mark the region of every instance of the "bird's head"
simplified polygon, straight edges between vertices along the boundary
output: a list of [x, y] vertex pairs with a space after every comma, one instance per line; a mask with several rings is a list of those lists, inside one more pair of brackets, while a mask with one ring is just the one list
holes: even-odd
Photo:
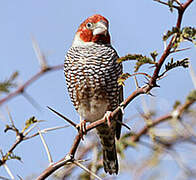
[[76, 33], [72, 46], [83, 46], [90, 45], [94, 43], [106, 44], [110, 44], [110, 36], [108, 31], [109, 23], [107, 19], [100, 15], [96, 14], [96, 15], [91, 16], [84, 21], [79, 27]]

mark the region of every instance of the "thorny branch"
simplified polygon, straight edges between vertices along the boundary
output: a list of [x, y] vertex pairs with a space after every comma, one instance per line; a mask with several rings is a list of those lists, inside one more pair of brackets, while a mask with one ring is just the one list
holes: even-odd
[[144, 126], [139, 132], [140, 133], [138, 133], [133, 136], [132, 136], [131, 140], [134, 142], [139, 141], [140, 137], [148, 132], [148, 130], [152, 127], [156, 126], [156, 125], [166, 121], [172, 118], [174, 118], [174, 116], [181, 117], [185, 110], [186, 111], [195, 101], [193, 100], [187, 100], [184, 104], [179, 107], [178, 108], [178, 109], [173, 112], [167, 114], [163, 116], [158, 118], [148, 125]]
[[[173, 36], [170, 41], [159, 60], [155, 65], [155, 69], [152, 76], [147, 84], [142, 87], [138, 88], [127, 98], [121, 104], [121, 105], [112, 112], [111, 117], [114, 117], [118, 112], [127, 107], [127, 106], [133, 99], [142, 94], [150, 94], [150, 92], [153, 88], [158, 87], [157, 82], [158, 78], [159, 80], [159, 73], [164, 62], [171, 52], [172, 47], [174, 46], [175, 40], [175, 36]], [[79, 133], [75, 138], [71, 148], [67, 156], [66, 156], [57, 162], [45, 169], [37, 179], [38, 180], [42, 180], [46, 178], [59, 168], [67, 164], [67, 163], [71, 163], [75, 161], [74, 157], [78, 147], [81, 139]], [[177, 8], [178, 12], [178, 16], [177, 20], [176, 27], [180, 29], [184, 12], [189, 5], [194, 1], [192, 0], [188, 0], [183, 4], [179, 5]], [[93, 129], [102, 124], [106, 121], [103, 117], [102, 119], [92, 123], [86, 127], [87, 132]], [[154, 121], [151, 125], [151, 127], [156, 125], [171, 118], [172, 118], [172, 114], [168, 114]], [[149, 128], [149, 126], [145, 126], [137, 135], [133, 136], [132, 141], [138, 141], [140, 137], [144, 134], [146, 134]], [[180, 107], [179, 110], [179, 116], [183, 113], [185, 109], [189, 107], [189, 106], [194, 102], [190, 101], [186, 103], [185, 104], [185, 105]]]
[[10, 93], [5, 97], [1, 99], [0, 100], [0, 106], [4, 103], [17, 96], [18, 95], [23, 93], [27, 87], [38, 79], [42, 76], [48, 72], [55, 71], [63, 68], [63, 65], [57, 65], [55, 66], [51, 66], [43, 68], [39, 71], [23, 84], [20, 86], [14, 91]]
[[[9, 155], [12, 154], [16, 147], [24, 141], [30, 139], [39, 135], [41, 133], [39, 132], [44, 133], [55, 130], [67, 127], [68, 126], [62, 126], [64, 127], [59, 127], [49, 128], [41, 130], [40, 131], [29, 136], [27, 136], [30, 131], [25, 133], [21, 131], [20, 133], [18, 129], [13, 130], [16, 131], [16, 141], [14, 143], [6, 153], [5, 153], [0, 160], [0, 165], [1, 165], [5, 164], [8, 159]], [[36, 123], [35, 125], [37, 125]]]

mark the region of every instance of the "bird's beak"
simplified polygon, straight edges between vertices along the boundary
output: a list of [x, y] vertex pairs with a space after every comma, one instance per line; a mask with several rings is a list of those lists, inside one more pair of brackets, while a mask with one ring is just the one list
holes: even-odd
[[107, 35], [108, 27], [107, 23], [104, 21], [101, 21], [97, 22], [95, 27], [93, 31], [93, 35], [95, 35], [102, 34], [106, 36]]

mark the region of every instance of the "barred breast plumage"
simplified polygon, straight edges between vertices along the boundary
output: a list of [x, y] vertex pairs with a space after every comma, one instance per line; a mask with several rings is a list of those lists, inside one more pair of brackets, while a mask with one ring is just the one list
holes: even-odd
[[[108, 30], [108, 22], [102, 15], [95, 15], [90, 17], [80, 25], [73, 42], [72, 47], [68, 51], [65, 58], [65, 63], [64, 70], [69, 94], [74, 105], [82, 120], [85, 120], [89, 122], [93, 122], [103, 117], [107, 111], [113, 111], [123, 100], [123, 92], [122, 87], [119, 86], [117, 82], [119, 76], [122, 72], [122, 65], [117, 62], [118, 55], [111, 45]], [[100, 137], [103, 150], [103, 162], [105, 171], [111, 174], [118, 173], [118, 163], [115, 142], [115, 135], [119, 140], [121, 128], [122, 125], [113, 120], [110, 127], [106, 124], [99, 126], [97, 130]], [[122, 113], [119, 113], [115, 118], [122, 122]], [[87, 23], [91, 23], [92, 27]]]
[[92, 46], [84, 47], [71, 47], [67, 53], [66, 57], [65, 66], [65, 72], [68, 89], [71, 99], [76, 109], [82, 117], [87, 121], [91, 122], [96, 120], [102, 118], [107, 110], [114, 110], [118, 106], [119, 102], [119, 92], [120, 88], [117, 83], [117, 79], [122, 72], [122, 66], [116, 62], [118, 56], [115, 50], [109, 45], [103, 45], [97, 44]]

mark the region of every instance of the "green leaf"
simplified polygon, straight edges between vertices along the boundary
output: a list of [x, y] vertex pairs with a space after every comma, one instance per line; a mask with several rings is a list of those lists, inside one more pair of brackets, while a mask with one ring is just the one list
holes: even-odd
[[147, 64], [156, 64], [156, 62], [150, 58], [149, 58], [145, 56], [141, 56], [139, 60], [138, 58], [138, 62], [137, 60], [135, 67], [133, 68], [135, 68], [134, 72], [137, 72], [142, 65]]
[[188, 68], [189, 64], [189, 59], [187, 58], [180, 60], [179, 60], [175, 62], [173, 62], [173, 58], [171, 58], [171, 61], [166, 64], [165, 67], [166, 71], [168, 71], [174, 68], [179, 67], [180, 67], [180, 66], [184, 68]]
[[[124, 61], [131, 60], [135, 60], [137, 61], [135, 67], [133, 68], [135, 68], [134, 72], [137, 72], [142, 65], [145, 64], [156, 64], [155, 60], [145, 56], [141, 54], [129, 54], [125, 56], [118, 59], [117, 60], [118, 63], [122, 63]], [[156, 56], [156, 55], [155, 51], [152, 55]]]
[[189, 39], [195, 40], [196, 38], [196, 29], [192, 27], [184, 27], [182, 30], [182, 34], [184, 38], [191, 38]]
[[17, 160], [21, 161], [21, 157], [20, 157], [16, 155], [12, 152], [12, 154], [11, 152], [8, 156], [8, 160], [14, 159]]
[[163, 37], [163, 41], [165, 41], [170, 37], [175, 34], [180, 32], [180, 29], [176, 27], [173, 27], [172, 30], [168, 30], [167, 32]]
[[16, 83], [15, 85], [14, 81], [17, 77], [18, 76], [18, 72], [14, 72], [10, 77], [9, 79], [2, 82], [0, 82], [0, 92], [9, 93], [10, 92], [10, 88], [12, 88], [16, 86]]
[[171, 12], [173, 12], [173, 6], [174, 0], [168, 0], [168, 5], [170, 9]]
[[32, 117], [28, 119], [25, 123], [25, 127], [23, 128], [22, 133], [27, 129], [33, 124], [38, 122], [38, 121], [33, 115]]
[[125, 85], [124, 82], [126, 80], [130, 77], [132, 76], [128, 73], [124, 73], [121, 75], [120, 76], [118, 79], [118, 83], [121, 87], [121, 85], [124, 86]]
[[180, 104], [181, 106], [181, 102], [177, 100], [174, 104], [173, 107], [173, 109], [176, 109]]
[[13, 128], [11, 126], [7, 125], [6, 126], [4, 130], [5, 134], [8, 130], [13, 130]]
[[191, 91], [187, 97], [187, 100], [194, 101], [196, 101], [196, 90], [192, 90], [194, 91]]
[[158, 55], [157, 51], [156, 50], [151, 53], [150, 54], [154, 61], [155, 63], [156, 59], [156, 58]]

